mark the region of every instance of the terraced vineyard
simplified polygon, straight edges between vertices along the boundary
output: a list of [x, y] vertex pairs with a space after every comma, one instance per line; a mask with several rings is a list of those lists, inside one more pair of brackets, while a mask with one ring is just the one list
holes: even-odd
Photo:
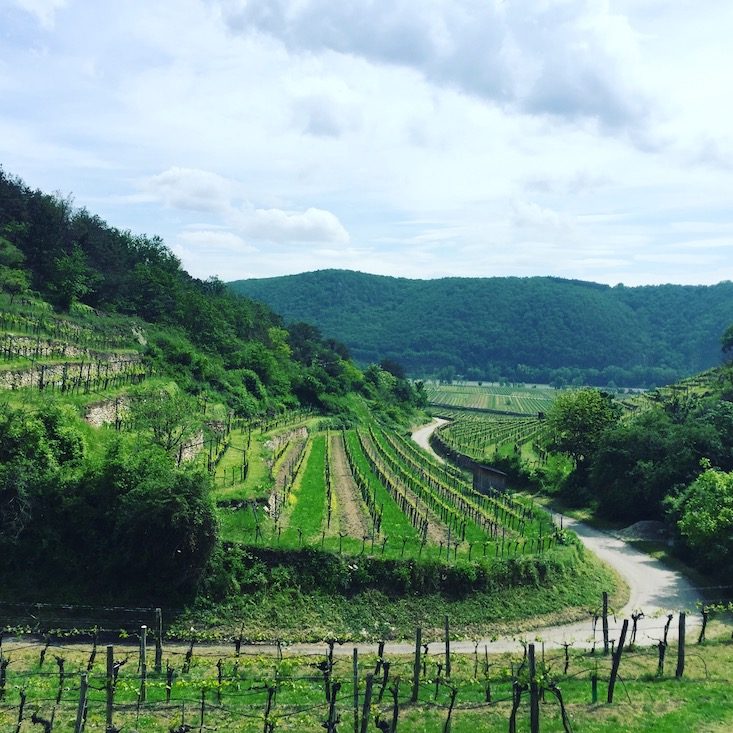
[[[474, 489], [470, 478], [457, 469], [434, 461], [408, 438], [375, 423], [343, 432], [319, 431], [317, 422], [312, 419], [294, 423], [271, 437], [260, 429], [249, 431], [251, 450], [269, 451], [269, 474], [255, 482], [244, 480], [237, 486], [226, 486], [226, 468], [223, 486], [216, 488], [225, 539], [236, 543], [285, 549], [312, 548], [346, 554], [399, 558], [418, 557], [451, 561], [496, 558], [545, 552], [554, 542], [554, 534], [546, 515], [528, 500], [505, 493], [482, 494]], [[235, 441], [229, 450], [238, 450]]]
[[124, 326], [110, 317], [102, 318], [91, 312], [79, 311], [74, 317], [54, 314], [43, 301], [24, 300], [14, 304], [3, 302], [0, 306], [0, 389], [15, 390], [29, 388], [42, 392], [60, 392], [64, 394], [88, 394], [139, 383], [151, 374], [141, 363], [142, 342], [134, 337], [133, 319], [125, 319]]
[[535, 417], [516, 417], [487, 414], [478, 414], [461, 410], [441, 411], [441, 415], [452, 421], [440, 430], [436, 438], [449, 448], [482, 463], [490, 463], [492, 459], [513, 455], [517, 455], [527, 462], [544, 461], [547, 455], [545, 447], [547, 432], [545, 420]]
[[557, 393], [555, 389], [514, 386], [483, 385], [433, 385], [426, 388], [432, 412], [451, 421], [449, 425], [443, 427], [435, 438], [448, 449], [469, 457], [481, 463], [489, 463], [494, 459], [517, 455], [526, 463], [542, 463], [547, 459], [544, 414], [552, 405]]
[[436, 407], [477, 410], [522, 415], [536, 415], [547, 410], [555, 399], [556, 392], [554, 389], [538, 387], [487, 385], [442, 385], [428, 384], [425, 388], [429, 404]]

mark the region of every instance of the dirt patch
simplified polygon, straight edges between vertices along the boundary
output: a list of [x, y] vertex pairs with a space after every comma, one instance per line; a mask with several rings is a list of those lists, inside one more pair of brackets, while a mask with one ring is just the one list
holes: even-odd
[[354, 537], [361, 538], [370, 533], [370, 523], [367, 519], [366, 511], [363, 507], [360, 492], [354, 480], [346, 458], [342, 433], [330, 435], [329, 452], [331, 467], [332, 486], [335, 492], [338, 506], [338, 523], [332, 522], [329, 534], [335, 535], [338, 531], [345, 532]]
[[647, 520], [645, 521], [640, 521], [615, 533], [620, 539], [628, 541], [636, 541], [640, 540], [653, 541], [667, 541], [669, 538], [669, 531], [667, 527], [663, 522]]

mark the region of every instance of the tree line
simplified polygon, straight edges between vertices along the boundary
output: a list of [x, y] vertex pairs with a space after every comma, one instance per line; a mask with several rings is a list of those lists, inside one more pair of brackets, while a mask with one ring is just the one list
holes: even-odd
[[[733, 364], [727, 364], [709, 374], [705, 384], [697, 388], [680, 387], [650, 393], [647, 406], [627, 415], [608, 393], [589, 388], [562, 393], [547, 415], [551, 447], [569, 457], [565, 470], [558, 470], [557, 464], [540, 469], [537, 476], [546, 489], [572, 504], [594, 506], [603, 517], [630, 524], [640, 520], [666, 521], [675, 533], [678, 553], [707, 572], [720, 573], [733, 557]], [[722, 343], [727, 350], [733, 348], [732, 330], [728, 329]]]

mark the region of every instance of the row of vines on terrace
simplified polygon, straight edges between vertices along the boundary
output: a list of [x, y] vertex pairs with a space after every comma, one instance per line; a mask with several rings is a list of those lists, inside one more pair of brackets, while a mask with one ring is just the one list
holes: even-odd
[[261, 485], [243, 493], [239, 502], [229, 502], [221, 510], [227, 540], [250, 545], [286, 549], [310, 548], [349, 555], [394, 558], [429, 558], [446, 562], [488, 560], [543, 553], [564, 539], [544, 512], [527, 499], [499, 490], [476, 491], [469, 475], [433, 459], [406, 436], [373, 422], [347, 431], [308, 431], [305, 427], [291, 428], [270, 439], [270, 474], [265, 481], [271, 488], [263, 493]]

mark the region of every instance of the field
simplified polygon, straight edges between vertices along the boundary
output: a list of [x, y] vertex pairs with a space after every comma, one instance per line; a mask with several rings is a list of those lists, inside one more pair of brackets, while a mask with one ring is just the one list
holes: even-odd
[[533, 416], [545, 411], [552, 405], [556, 394], [556, 390], [544, 387], [530, 387], [522, 385], [503, 386], [491, 384], [481, 385], [469, 385], [465, 384], [443, 385], [428, 384], [425, 388], [429, 404], [433, 407], [466, 409]]

